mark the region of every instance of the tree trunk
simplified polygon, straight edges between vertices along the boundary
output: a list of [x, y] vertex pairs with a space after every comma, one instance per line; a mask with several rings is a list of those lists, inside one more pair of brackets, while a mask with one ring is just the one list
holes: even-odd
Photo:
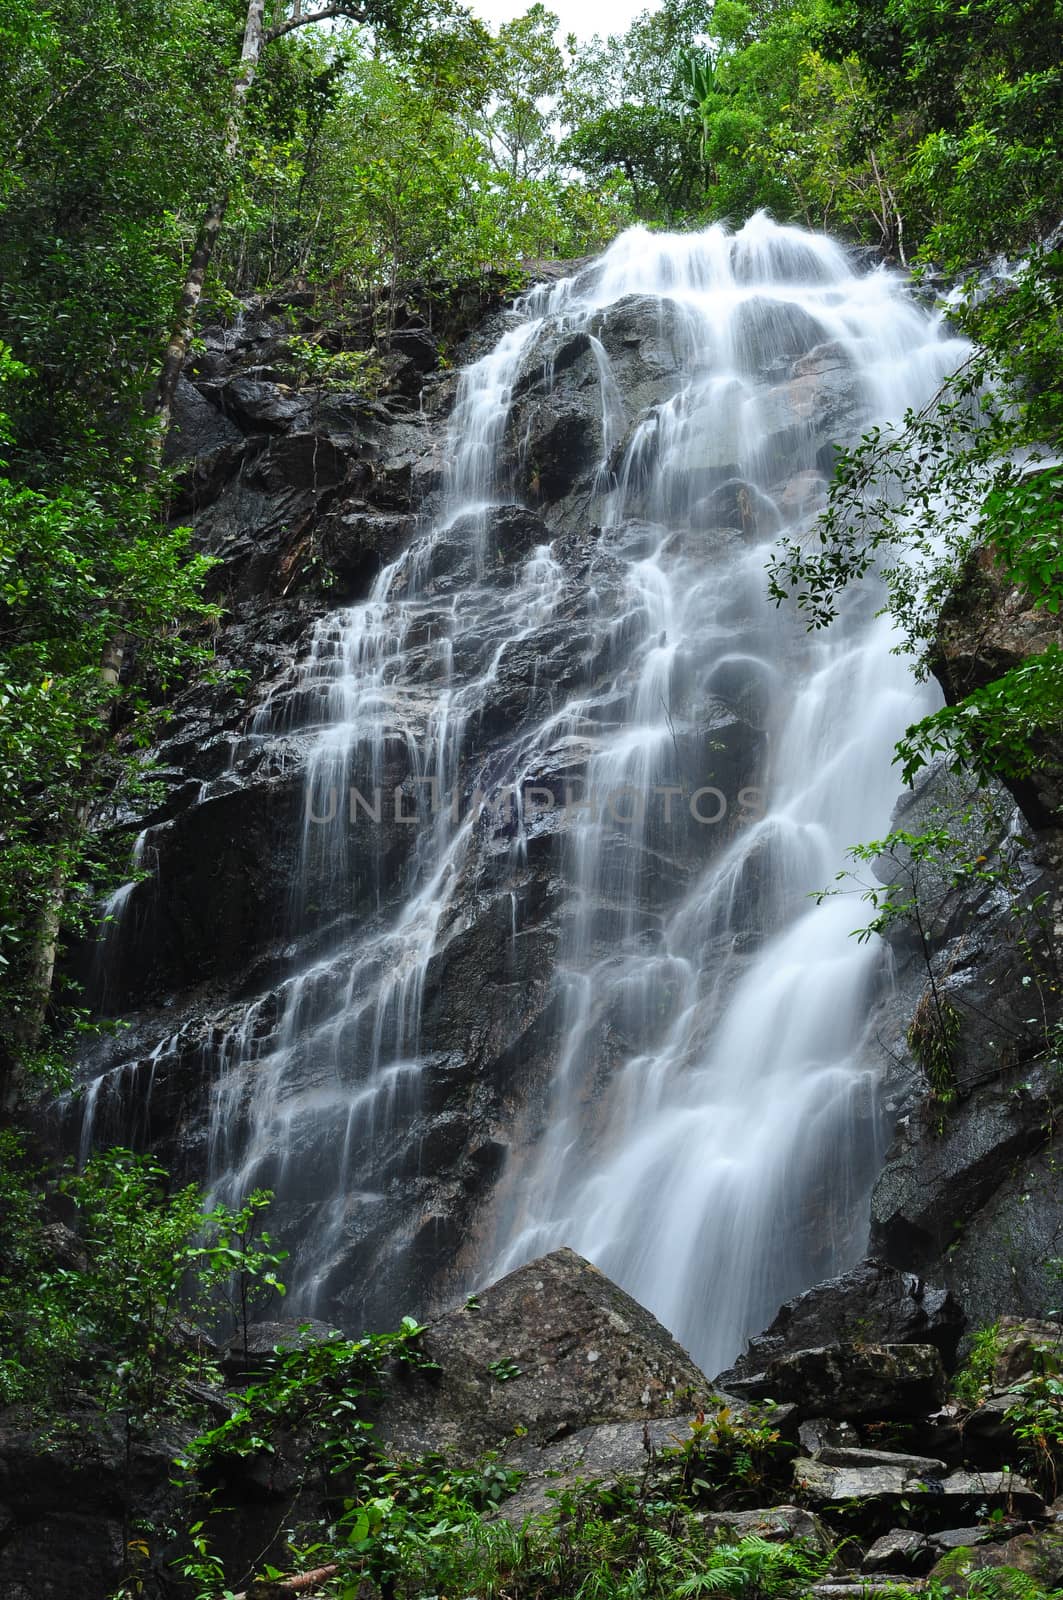
[[[204, 215], [179, 299], [174, 324], [166, 349], [153, 399], [156, 460], [160, 460], [170, 424], [176, 385], [187, 356], [206, 277], [227, 208], [229, 195], [227, 184], [209, 203]], [[263, 22], [265, 0], [249, 0], [239, 70], [234, 82], [225, 136], [224, 157], [226, 167], [231, 167], [239, 156], [241, 140], [240, 118], [244, 103], [254, 80], [266, 39]]]
[[[152, 412], [155, 422], [155, 461], [159, 462], [170, 424], [176, 384], [186, 359], [207, 273], [228, 206], [228, 184], [209, 202], [199, 229], [196, 242], [178, 302], [175, 319], [152, 400]], [[365, 22], [368, 12], [358, 5], [341, 3], [327, 5], [316, 11], [303, 13], [301, 0], [293, 0], [292, 15], [267, 31], [264, 26], [265, 0], [249, 0], [239, 68], [234, 84], [225, 135], [224, 156], [226, 167], [233, 168], [240, 154], [242, 112], [265, 48], [277, 39], [303, 26], [335, 19]]]
[[65, 893], [63, 857], [59, 854], [52, 869], [44, 901], [36, 917], [25, 980], [23, 1008], [6, 1024], [0, 1050], [0, 1120], [6, 1120], [14, 1114], [21, 1100], [26, 1083], [25, 1060], [40, 1043], [51, 993]]

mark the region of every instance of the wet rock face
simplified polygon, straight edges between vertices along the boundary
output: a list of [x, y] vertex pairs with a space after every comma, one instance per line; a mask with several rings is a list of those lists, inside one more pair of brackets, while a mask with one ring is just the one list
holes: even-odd
[[[1055, 1254], [1060, 1224], [1059, 1185], [1051, 1176], [1058, 1157], [1057, 1094], [1044, 1074], [1045, 1045], [1060, 1009], [1051, 974], [1058, 959], [1060, 885], [1052, 833], [1035, 834], [1003, 784], [982, 786], [938, 763], [925, 772], [896, 808], [891, 827], [916, 835], [942, 826], [958, 841], [959, 859], [985, 863], [985, 876], [958, 884], [948, 869], [932, 862], [913, 874], [902, 851], [875, 864], [875, 876], [917, 899], [927, 946], [924, 950], [913, 921], [891, 930], [894, 983], [878, 1005], [871, 1027], [888, 1052], [884, 1106], [895, 1130], [871, 1204], [871, 1249], [894, 1266], [935, 1277], [954, 1293], [973, 1331], [1008, 1313], [1039, 1316], [1055, 1304], [1049, 1262]], [[909, 1044], [908, 1031], [917, 1008], [927, 1003], [930, 974], [957, 1018], [958, 1036], [953, 1054], [954, 1100], [945, 1111], [929, 1097], [927, 1079]]]
[[[155, 752], [163, 798], [149, 812], [115, 819], [130, 843], [143, 829], [143, 880], [74, 964], [103, 1015], [123, 1014], [129, 1028], [95, 1047], [85, 1065], [97, 1136], [156, 1147], [184, 1177], [216, 1176], [260, 1116], [275, 1054], [289, 1045], [291, 974], [309, 969], [355, 999], [375, 973], [360, 957], [393, 923], [417, 875], [423, 753], [437, 735], [441, 684], [489, 684], [469, 715], [450, 801], [461, 810], [521, 779], [538, 797], [526, 816], [482, 812], [417, 995], [423, 1068], [415, 1094], [396, 1079], [388, 1113], [349, 1139], [360, 1182], [340, 1181], [342, 1133], [295, 1111], [285, 1088], [276, 1126], [292, 1159], [272, 1150], [253, 1181], [288, 1185], [273, 1226], [292, 1241], [314, 1234], [322, 1184], [335, 1183], [328, 1237], [316, 1263], [313, 1308], [353, 1328], [444, 1302], [516, 1140], [540, 1133], [564, 1024], [555, 965], [571, 934], [572, 829], [568, 806], [594, 761], [598, 729], [617, 725], [628, 709], [601, 619], [616, 617], [616, 639], [638, 625], [624, 564], [654, 547], [655, 517], [669, 519], [673, 547], [731, 562], [822, 502], [832, 442], [849, 436], [864, 402], [847, 352], [801, 309], [753, 304], [735, 332], [764, 444], [738, 475], [736, 430], [687, 418], [699, 455], [690, 496], [674, 507], [651, 503], [650, 470], [677, 419], [670, 406], [691, 353], [691, 328], [678, 302], [631, 294], [596, 315], [583, 330], [549, 324], [525, 351], [496, 453], [505, 504], [458, 518], [409, 569], [426, 601], [417, 629], [405, 640], [401, 711], [377, 758], [351, 773], [363, 809], [338, 796], [335, 826], [314, 820], [330, 810], [327, 783], [307, 807], [317, 731], [336, 713], [327, 630], [419, 536], [443, 505], [454, 374], [433, 370], [434, 331], [411, 323], [398, 343], [391, 391], [383, 402], [296, 383], [284, 357], [288, 307], [261, 307], [238, 331], [213, 329], [179, 389], [171, 456], [180, 466], [175, 513], [218, 560], [212, 583], [229, 613], [218, 642], [219, 666], [239, 679], [185, 690]], [[902, 1128], [875, 1203], [874, 1247], [892, 1266], [869, 1265], [814, 1303], [791, 1302], [737, 1370], [748, 1377], [779, 1355], [841, 1337], [934, 1344], [948, 1357], [955, 1333], [954, 1307], [903, 1268], [939, 1281], [938, 1259], [974, 1206], [983, 1220], [950, 1253], [949, 1277], [977, 1321], [1006, 1307], [996, 1260], [1013, 1261], [1019, 1231], [1026, 1263], [1049, 1259], [1053, 1149], [1035, 1139], [1044, 1096], [1020, 1103], [998, 1083], [957, 1117], [940, 1151], [916, 1117]], [[776, 617], [755, 618], [752, 596], [738, 585], [721, 617], [735, 650], [710, 671], [682, 656], [674, 664], [668, 759], [733, 797], [760, 784], [772, 739], [771, 690], [757, 654]], [[693, 877], [734, 839], [741, 818], [708, 828], [682, 805], [612, 846], [628, 898], [592, 906], [590, 942], [606, 952], [634, 930], [649, 950]], [[662, 975], [648, 1008], [621, 969], [594, 1000], [592, 1108], [616, 1063], [660, 1042], [654, 1024], [676, 994]], [[940, 923], [941, 956], [978, 1009], [996, 1003], [1008, 980], [998, 906], [951, 903]], [[708, 973], [726, 948], [755, 949], [781, 888], [771, 841], [744, 862], [725, 919], [705, 930], [703, 965]], [[337, 1071], [367, 1048], [366, 1035], [314, 1010], [310, 982], [300, 1068], [311, 1099], [327, 1102]], [[576, 694], [587, 706], [583, 726], [528, 754], [526, 733]], [[885, 1040], [899, 1058], [920, 983], [907, 950]], [[637, 437], [625, 527], [602, 533], [604, 495]], [[517, 628], [505, 605], [538, 562], [550, 612]], [[1007, 1280], [1029, 1310], [1043, 1303], [1036, 1271], [1023, 1266]], [[480, 354], [514, 325], [500, 313], [471, 338], [466, 353]], [[217, 1088], [237, 1058], [252, 1063], [241, 1091], [220, 1106]], [[471, 623], [467, 594], [478, 584], [498, 598]], [[989, 1048], [972, 1045], [972, 1074], [998, 1065]], [[394, 713], [394, 679], [383, 669], [380, 694]], [[909, 1112], [913, 1069], [895, 1104]]]
[[[943, 614], [938, 630], [933, 667], [950, 704], [981, 688], [1045, 649], [1063, 645], [1063, 625], [1043, 607], [1035, 607], [1023, 590], [1009, 587], [988, 548], [974, 553]], [[1038, 735], [1037, 758], [1033, 772], [1010, 783], [1017, 800], [1031, 827], [1055, 837], [1063, 825], [1063, 741], [1058, 729], [1045, 729]]]
[[[913, 1117], [902, 1126], [872, 1200], [872, 1236], [874, 1244], [893, 1260], [902, 1259], [922, 1268], [940, 1260], [955, 1242], [957, 1229], [988, 1205], [1007, 1206], [1001, 1185], [1007, 1186], [1012, 1165], [1028, 1160], [1044, 1143], [1046, 1120], [1050, 1121], [1057, 1091], [1053, 1072], [1043, 1065], [1033, 1068], [1019, 1083], [991, 1084], [955, 1108], [931, 1143], [920, 1119]], [[979, 1235], [972, 1245], [977, 1251], [994, 1250], [994, 1241]], [[1042, 1222], [1047, 1230], [1056, 1227], [1051, 1208]], [[1001, 1273], [1000, 1294], [1006, 1295], [1007, 1275]], [[996, 1274], [1001, 1264], [994, 1255], [992, 1271]], [[1036, 1256], [1029, 1262], [1029, 1270], [1037, 1271]]]

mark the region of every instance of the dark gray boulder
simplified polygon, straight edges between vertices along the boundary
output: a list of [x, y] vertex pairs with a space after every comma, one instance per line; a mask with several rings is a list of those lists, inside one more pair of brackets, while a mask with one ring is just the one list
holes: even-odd
[[707, 1378], [653, 1316], [575, 1252], [563, 1248], [514, 1271], [465, 1304], [431, 1324], [420, 1340], [424, 1355], [438, 1364], [438, 1372], [395, 1370], [375, 1418], [379, 1436], [395, 1452], [416, 1454], [434, 1448], [467, 1460], [513, 1436], [518, 1427], [532, 1444], [541, 1444], [593, 1423], [641, 1421], [687, 1414], [711, 1391]]
[[326, 1322], [311, 1318], [254, 1322], [248, 1326], [246, 1341], [241, 1337], [234, 1339], [224, 1351], [223, 1368], [230, 1376], [261, 1371], [271, 1365], [276, 1354], [302, 1349], [343, 1337], [342, 1332]]
[[178, 379], [174, 397], [171, 428], [167, 436], [164, 457], [168, 465], [196, 457], [204, 453], [217, 451], [223, 445], [241, 443], [244, 436], [242, 430], [213, 404], [185, 376]]
[[978, 1513], [982, 1507], [999, 1508], [1010, 1515], [1041, 1516], [1044, 1508], [1042, 1498], [1031, 1484], [1014, 1473], [955, 1471], [941, 1478], [912, 1471], [905, 1466], [833, 1467], [818, 1461], [799, 1459], [794, 1464], [794, 1481], [802, 1499], [816, 1506], [837, 1507], [857, 1502], [870, 1519], [878, 1511], [895, 1511], [905, 1501], [914, 1520], [923, 1527], [947, 1526], [965, 1513]]
[[820, 1417], [814, 1417], [801, 1422], [798, 1431], [798, 1439], [802, 1452], [808, 1456], [817, 1457], [827, 1448], [858, 1448], [860, 1443], [860, 1435], [852, 1423], [844, 1420], [836, 1420]]
[[805, 1508], [787, 1504], [781, 1504], [770, 1508], [700, 1513], [697, 1519], [702, 1526], [727, 1538], [739, 1540], [752, 1535], [771, 1543], [787, 1542], [796, 1539], [804, 1540], [816, 1550], [827, 1551], [833, 1542], [820, 1519]]
[[817, 1459], [825, 1465], [855, 1467], [894, 1466], [901, 1467], [910, 1472], [930, 1476], [939, 1476], [945, 1473], [945, 1462], [936, 1458], [908, 1453], [855, 1447], [826, 1446], [817, 1452]]
[[894, 1529], [875, 1540], [865, 1553], [861, 1570], [871, 1573], [907, 1571], [921, 1572], [933, 1563], [934, 1551], [925, 1535], [910, 1529]]
[[769, 1362], [764, 1371], [731, 1386], [745, 1398], [770, 1399], [793, 1404], [802, 1416], [860, 1419], [913, 1418], [937, 1409], [945, 1398], [946, 1376], [938, 1350], [931, 1345], [905, 1344], [883, 1345], [842, 1343], [782, 1355]]
[[284, 432], [297, 428], [312, 407], [310, 397], [277, 380], [273, 369], [263, 368], [240, 373], [215, 392], [220, 410], [247, 432]]
[[785, 1303], [767, 1329], [750, 1341], [747, 1351], [716, 1380], [725, 1388], [736, 1379], [751, 1376], [780, 1355], [848, 1340], [858, 1340], [884, 1344], [934, 1345], [947, 1366], [952, 1363], [964, 1325], [963, 1310], [949, 1291], [876, 1258], [869, 1258], [839, 1277], [829, 1279]]

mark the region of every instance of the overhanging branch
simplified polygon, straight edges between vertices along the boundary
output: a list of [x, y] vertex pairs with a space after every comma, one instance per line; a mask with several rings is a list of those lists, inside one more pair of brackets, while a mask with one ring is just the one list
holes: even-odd
[[305, 13], [297, 6], [295, 16], [264, 33], [264, 42], [268, 44], [296, 29], [309, 24], [340, 18], [361, 22], [367, 20], [367, 12], [360, 6], [339, 3], [330, 5], [316, 11]]

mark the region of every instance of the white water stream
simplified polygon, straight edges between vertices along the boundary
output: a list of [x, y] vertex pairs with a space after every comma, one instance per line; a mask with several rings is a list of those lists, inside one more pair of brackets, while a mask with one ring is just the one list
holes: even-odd
[[[865, 594], [831, 630], [809, 638], [796, 656], [787, 627], [765, 628], [760, 653], [741, 660], [741, 671], [767, 689], [769, 752], [763, 780], [764, 816], [741, 827], [669, 915], [652, 953], [624, 927], [624, 887], [610, 862], [610, 822], [581, 826], [571, 845], [571, 876], [588, 912], [577, 917], [559, 975], [566, 992], [563, 1043], [542, 1138], [511, 1187], [490, 1272], [507, 1269], [563, 1242], [586, 1254], [657, 1314], [713, 1373], [769, 1321], [782, 1299], [852, 1262], [862, 1251], [867, 1194], [877, 1166], [876, 1059], [866, 1040], [869, 1005], [880, 968], [880, 950], [851, 936], [861, 911], [847, 899], [810, 900], [844, 865], [847, 846], [885, 833], [897, 791], [893, 743], [926, 706], [886, 620], [874, 616]], [[885, 271], [857, 276], [839, 246], [756, 218], [732, 241], [721, 228], [693, 236], [624, 235], [607, 255], [598, 281], [580, 298], [556, 289], [553, 304], [577, 327], [626, 294], [663, 296], [680, 306], [689, 348], [689, 379], [645, 426], [655, 436], [651, 467], [643, 469], [642, 505], [661, 530], [657, 547], [632, 564], [630, 578], [645, 624], [627, 649], [628, 711], [622, 725], [597, 742], [591, 790], [649, 789], [659, 775], [678, 670], [705, 675], [734, 662], [734, 594], [762, 591], [771, 538], [727, 560], [716, 547], [672, 540], [672, 529], [697, 525], [706, 443], [728, 436], [739, 476], [768, 493], [816, 467], [816, 438], [798, 424], [785, 437], [785, 463], [777, 457], [780, 401], [801, 417], [802, 395], [763, 384], [765, 358], [787, 354], [807, 315], [851, 369], [869, 420], [895, 419], [927, 400], [963, 352]], [[594, 1091], [596, 1019], [613, 991], [646, 1013], [666, 994], [667, 1025]], [[602, 952], [595, 907], [611, 888], [618, 907], [615, 946]], [[623, 526], [624, 487], [611, 505], [610, 523]], [[622, 487], [643, 441], [637, 434], [620, 475]], [[776, 524], [794, 530], [783, 493]]]

